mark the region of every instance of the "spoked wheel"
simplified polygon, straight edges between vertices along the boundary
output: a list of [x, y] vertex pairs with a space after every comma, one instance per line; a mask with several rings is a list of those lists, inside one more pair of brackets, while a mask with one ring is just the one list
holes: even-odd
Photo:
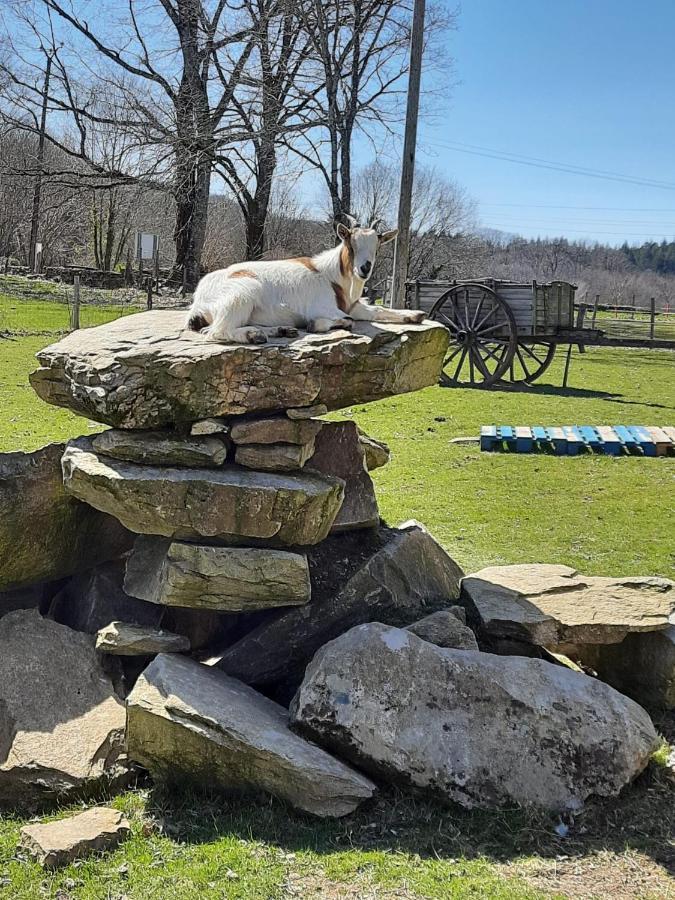
[[437, 300], [430, 313], [430, 318], [446, 326], [450, 332], [450, 347], [441, 372], [441, 384], [448, 386], [489, 386], [497, 383], [509, 367], [517, 346], [517, 332], [515, 319], [508, 305], [488, 286], [475, 283], [467, 283], [452, 287]]
[[526, 343], [519, 339], [516, 345], [515, 352], [509, 365], [501, 377], [502, 381], [512, 383], [532, 383], [542, 375], [550, 365], [555, 355], [556, 349], [556, 343], [530, 342]]

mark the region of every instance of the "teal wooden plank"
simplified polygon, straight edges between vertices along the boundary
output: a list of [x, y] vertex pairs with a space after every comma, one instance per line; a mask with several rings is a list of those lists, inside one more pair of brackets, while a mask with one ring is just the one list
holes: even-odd
[[614, 431], [620, 440], [629, 452], [638, 450], [638, 442], [636, 438], [626, 426], [614, 426]]
[[646, 456], [656, 456], [656, 446], [649, 432], [641, 426], [627, 426], [636, 439], [640, 448]]
[[515, 449], [515, 434], [514, 429], [510, 426], [498, 426], [498, 434], [500, 441], [506, 444], [507, 449], [511, 450]]
[[555, 453], [558, 455], [566, 455], [568, 450], [567, 443], [567, 439], [562, 428], [558, 426], [553, 427], [547, 427], [546, 429], [549, 439], [553, 445]]
[[600, 449], [601, 442], [595, 428], [591, 426], [579, 426], [578, 429], [584, 443], [594, 450]]

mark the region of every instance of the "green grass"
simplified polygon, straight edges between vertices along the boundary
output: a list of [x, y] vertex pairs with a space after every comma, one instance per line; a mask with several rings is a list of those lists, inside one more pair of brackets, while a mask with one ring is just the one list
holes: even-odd
[[[132, 816], [133, 838], [116, 852], [51, 875], [16, 854], [21, 819], [0, 819], [0, 899], [119, 900], [305, 898], [490, 898], [516, 900], [545, 897], [607, 897], [635, 884], [634, 897], [675, 897], [666, 869], [673, 864], [672, 836], [675, 832], [674, 778], [662, 749], [646, 774], [617, 800], [591, 803], [564, 840], [554, 832], [555, 819], [516, 811], [489, 814], [436, 806], [393, 791], [340, 822], [316, 822], [271, 801], [236, 800], [161, 792], [131, 792], [113, 801]], [[600, 349], [574, 359], [569, 390], [560, 391], [561, 359], [548, 371], [545, 382], [525, 391], [429, 390], [339, 412], [355, 418], [363, 429], [391, 444], [392, 463], [374, 473], [382, 514], [392, 523], [414, 517], [425, 523], [467, 571], [492, 563], [535, 561], [567, 562], [589, 573], [673, 575], [672, 513], [675, 460], [479, 453], [477, 446], [450, 444], [452, 437], [477, 435], [481, 424], [675, 424], [675, 390], [672, 353]], [[55, 338], [64, 325], [62, 304], [0, 299], [0, 332], [10, 324], [15, 336], [0, 339], [0, 450], [30, 449], [102, 427], [40, 401], [26, 382], [37, 350]], [[91, 315], [112, 316], [118, 312], [96, 306]], [[673, 741], [672, 718], [659, 723]]]
[[[0, 334], [4, 332], [14, 335], [27, 334], [58, 334], [70, 329], [70, 306], [64, 302], [19, 299], [5, 294], [0, 294]], [[138, 312], [137, 308], [119, 305], [102, 306], [82, 305], [80, 309], [80, 326], [84, 328], [105, 323], [129, 313]]]

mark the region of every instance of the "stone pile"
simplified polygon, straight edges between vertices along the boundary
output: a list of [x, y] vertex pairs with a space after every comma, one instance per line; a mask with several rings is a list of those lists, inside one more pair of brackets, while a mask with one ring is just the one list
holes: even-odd
[[[0, 524], [0, 616], [1, 659], [0, 663], [0, 749], [0, 803], [28, 806], [70, 797], [129, 780], [137, 763], [162, 780], [194, 781], [234, 792], [267, 792], [317, 816], [343, 816], [373, 795], [379, 783], [394, 780], [468, 806], [528, 803], [554, 811], [577, 809], [589, 796], [614, 794], [644, 768], [659, 739], [642, 707], [604, 683], [561, 665], [553, 654], [587, 641], [595, 646], [666, 631], [671, 594], [667, 582], [601, 584], [560, 570], [552, 591], [518, 594], [519, 587], [475, 576], [462, 581], [463, 573], [420, 523], [382, 524], [369, 471], [389, 461], [387, 446], [360, 432], [353, 422], [323, 419], [327, 412], [435, 384], [448, 345], [447, 331], [436, 324], [368, 326], [253, 346], [216, 344], [183, 329], [181, 312], [150, 312], [73, 334], [39, 353], [40, 366], [30, 380], [42, 398], [112, 427], [106, 432], [41, 451], [43, 458], [0, 460], [10, 472], [11, 525]], [[611, 594], [621, 608], [603, 630], [573, 599], [569, 581], [595, 599]], [[37, 509], [41, 532], [31, 564], [29, 530]], [[513, 646], [542, 650], [512, 657]], [[34, 464], [34, 486], [21, 480]], [[16, 500], [24, 490], [29, 499], [24, 512]], [[64, 846], [78, 843], [65, 827]], [[82, 847], [99, 846], [90, 834]]]

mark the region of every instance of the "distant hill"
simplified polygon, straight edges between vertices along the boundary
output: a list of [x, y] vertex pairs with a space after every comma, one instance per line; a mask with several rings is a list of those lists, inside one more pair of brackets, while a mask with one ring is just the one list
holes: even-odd
[[675, 241], [666, 242], [665, 240], [660, 243], [654, 242], [646, 242], [640, 246], [629, 246], [626, 242], [622, 245], [621, 250], [633, 266], [640, 271], [652, 271], [666, 275], [675, 275]]

